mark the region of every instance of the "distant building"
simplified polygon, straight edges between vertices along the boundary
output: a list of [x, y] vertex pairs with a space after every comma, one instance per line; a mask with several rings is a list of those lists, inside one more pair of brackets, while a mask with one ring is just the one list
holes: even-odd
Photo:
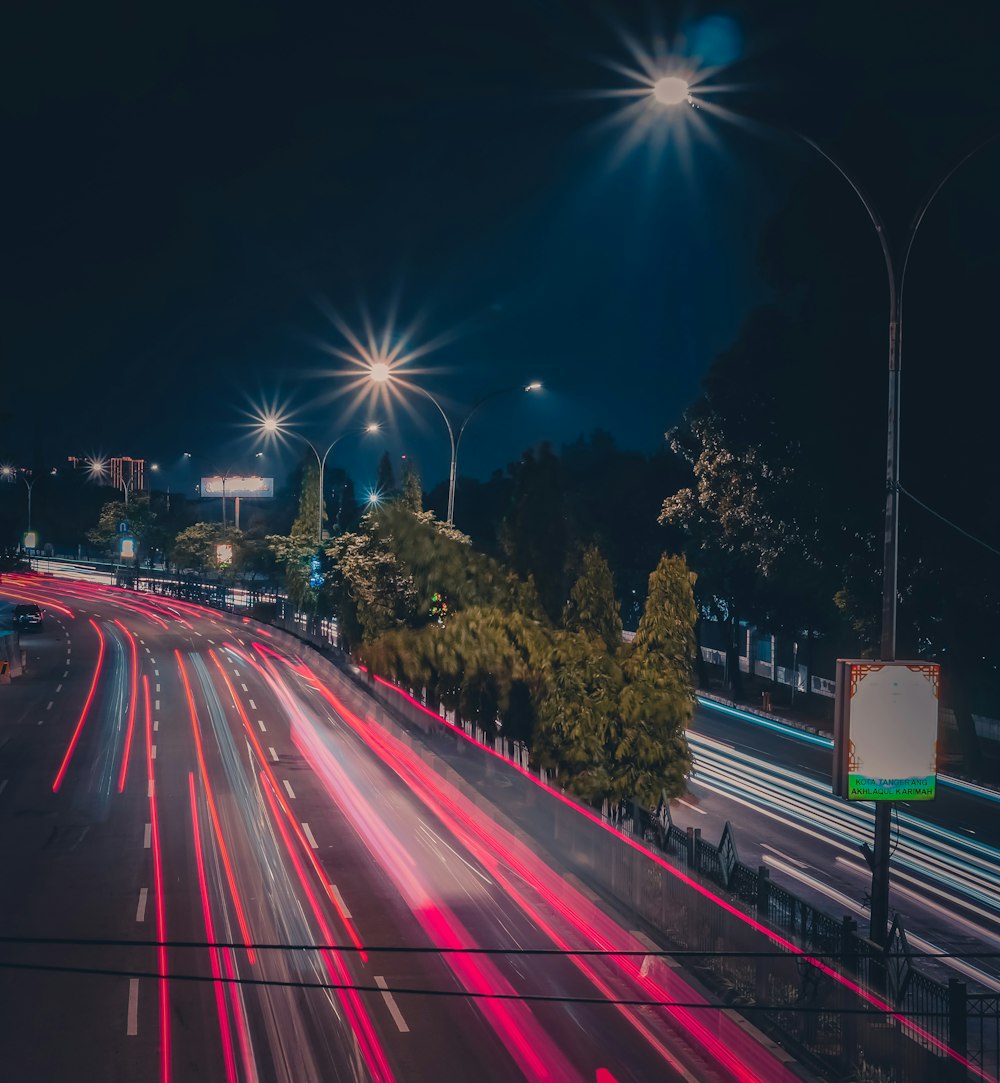
[[85, 470], [89, 468], [89, 461], [87, 457], [71, 455], [67, 457], [67, 461], [69, 468], [75, 471], [78, 470]]
[[124, 456], [110, 458], [111, 484], [119, 489], [127, 487], [130, 492], [137, 492], [145, 489], [145, 460]]

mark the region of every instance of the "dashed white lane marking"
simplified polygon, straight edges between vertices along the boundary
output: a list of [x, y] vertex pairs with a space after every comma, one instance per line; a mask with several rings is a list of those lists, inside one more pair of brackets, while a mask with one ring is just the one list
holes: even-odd
[[318, 849], [318, 844], [315, 839], [307, 822], [302, 822], [302, 827], [305, 834], [310, 845], [313, 849]]
[[153, 729], [154, 731], [158, 731], [159, 724], [159, 720], [154, 720], [153, 725]]
[[140, 638], [139, 640], [140, 644], [145, 644], [145, 642], [144, 640]]
[[68, 670], [64, 672], [63, 677], [64, 678], [66, 678], [68, 675]]
[[392, 995], [388, 990], [387, 984], [383, 976], [375, 976], [374, 980], [378, 986], [382, 991], [382, 996], [391, 1015], [398, 1029], [402, 1033], [408, 1033], [409, 1029]]
[[195, 631], [195, 634], [200, 637], [202, 637], [202, 633], [197, 631]]
[[37, 723], [38, 727], [39, 726], [43, 725], [43, 720], [39, 720]]
[[157, 676], [159, 676], [159, 670], [157, 669], [154, 670], [154, 675]]
[[707, 815], [706, 811], [686, 800], [682, 799], [678, 799], [678, 803], [691, 810], [702, 815]]
[[157, 711], [161, 710], [160, 709], [160, 701], [158, 698], [155, 702], [154, 709]]
[[294, 800], [296, 796], [292, 787], [288, 780], [283, 780], [283, 784], [289, 797]]
[[151, 657], [150, 660], [151, 664], [156, 664], [156, 659]]
[[146, 823], [144, 829], [144, 848], [151, 848], [151, 823]]
[[0, 783], [0, 793], [1, 795], [8, 784], [9, 779], [3, 779]]
[[273, 747], [269, 747], [269, 751], [273, 761], [276, 762], [279, 760], [279, 756]]
[[157, 759], [157, 747], [155, 744], [151, 744], [150, 749], [150, 759]]
[[157, 692], [161, 692], [161, 688], [160, 683], [156, 683], [155, 688], [156, 693]]
[[241, 675], [240, 674], [238, 670], [234, 668], [233, 672], [235, 676], [239, 677]]
[[136, 914], [136, 922], [144, 922], [145, 914], [147, 899], [147, 895], [148, 891], [146, 887], [140, 889], [137, 909]]
[[351, 920], [352, 916], [350, 911], [345, 902], [338, 888], [335, 884], [330, 884], [330, 888], [334, 895], [340, 909], [346, 919]]
[[253, 699], [249, 699], [248, 701], [251, 709], [256, 710], [256, 705]]
[[208, 642], [211, 644], [216, 646], [215, 641], [210, 638], [209, 637]]
[[148, 787], [147, 794], [148, 798], [152, 798], [154, 794], [154, 780], [149, 778], [148, 783]]
[[66, 650], [68, 656], [71, 652], [71, 647], [67, 646]]
[[127, 1017], [127, 1036], [135, 1036], [137, 1033], [138, 1011], [138, 992], [139, 982], [137, 978], [131, 978], [129, 981], [129, 987]]
[[62, 689], [62, 684], [60, 683], [56, 688], [55, 690], [58, 694]]
[[243, 691], [248, 692], [248, 687], [245, 683], [241, 683], [241, 688], [242, 686]]
[[264, 723], [262, 720], [258, 720], [258, 725], [261, 731], [262, 732], [266, 732], [266, 728]]
[[149, 647], [146, 647], [144, 648], [147, 654], [151, 653]]
[[55, 701], [50, 701], [47, 705], [46, 710], [51, 710], [53, 706], [54, 702]]

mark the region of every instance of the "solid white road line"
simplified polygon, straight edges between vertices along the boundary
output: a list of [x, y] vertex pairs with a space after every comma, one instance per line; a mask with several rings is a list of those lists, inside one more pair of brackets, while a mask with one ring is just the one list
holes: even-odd
[[302, 822], [302, 828], [310, 844], [313, 849], [318, 849], [318, 844], [315, 839], [307, 822]]
[[386, 980], [381, 976], [375, 976], [374, 980], [382, 991], [382, 996], [393, 1019], [398, 1029], [402, 1033], [408, 1033], [409, 1029], [392, 995], [388, 990]]
[[150, 848], [151, 844], [151, 823], [146, 823], [144, 829], [144, 848]]
[[288, 780], [283, 780], [283, 784], [290, 798], [294, 800], [296, 796], [292, 787]]
[[271, 756], [273, 761], [276, 762], [279, 760], [279, 756], [274, 748], [269, 746], [269, 752]]
[[350, 920], [352, 917], [351, 913], [344, 900], [338, 888], [335, 884], [330, 884], [330, 888], [334, 895], [341, 911], [346, 919]]
[[133, 1036], [137, 1034], [138, 996], [138, 978], [131, 978], [129, 981], [129, 987], [127, 1017], [127, 1036]]
[[136, 914], [136, 922], [144, 922], [147, 899], [147, 895], [148, 891], [146, 887], [140, 889], [137, 909]]

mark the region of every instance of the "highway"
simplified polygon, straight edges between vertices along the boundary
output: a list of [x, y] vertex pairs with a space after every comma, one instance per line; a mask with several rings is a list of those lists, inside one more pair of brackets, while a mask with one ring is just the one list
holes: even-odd
[[[853, 916], [863, 932], [867, 930], [870, 872], [859, 847], [873, 838], [873, 805], [850, 802], [831, 796], [831, 754], [827, 740], [768, 723], [759, 724], [746, 712], [731, 713], [706, 705], [703, 699], [689, 737], [694, 760], [689, 796], [675, 803], [672, 812], [675, 824], [701, 829], [704, 838], [717, 843], [727, 820], [732, 823], [741, 861], [749, 865], [769, 867], [772, 879], [831, 914]], [[1000, 849], [1000, 797], [940, 783], [935, 801], [901, 803], [895, 811], [890, 906], [901, 916], [913, 954], [962, 952], [962, 959], [921, 960], [919, 968], [940, 979], [961, 978], [973, 989], [1000, 990]]]
[[[81, 582], [8, 575], [0, 586], [0, 611], [28, 599], [46, 610], [45, 632], [24, 639], [30, 670], [0, 693], [0, 1043], [5, 1079], [294, 1081], [429, 1080], [747, 1081], [800, 1079], [783, 1056], [721, 1010], [640, 1007], [611, 1000], [705, 1002], [678, 970], [612, 951], [643, 951], [649, 944], [560, 869], [543, 841], [507, 829], [484, 801], [430, 767], [404, 742], [374, 721], [363, 691], [332, 687], [266, 635], [197, 606]], [[601, 948], [597, 956], [566, 953]]]

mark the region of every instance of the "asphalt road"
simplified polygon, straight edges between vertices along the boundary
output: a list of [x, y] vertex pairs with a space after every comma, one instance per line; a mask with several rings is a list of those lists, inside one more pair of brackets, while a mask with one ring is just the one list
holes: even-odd
[[[727, 820], [733, 826], [740, 859], [751, 866], [767, 866], [773, 879], [831, 914], [852, 916], [866, 931], [871, 874], [859, 847], [873, 838], [873, 806], [869, 803], [849, 803], [831, 795], [831, 751], [810, 737], [759, 726], [750, 721], [700, 707], [690, 737], [695, 764], [689, 796], [674, 804], [672, 814], [678, 826], [700, 828], [704, 838], [717, 843]], [[914, 955], [942, 952], [962, 953], [963, 959], [920, 960], [920, 968], [940, 979], [961, 978], [973, 989], [1000, 990], [1000, 837], [1000, 800], [939, 784], [937, 798], [930, 802], [899, 803], [894, 814], [890, 909], [901, 916]]]
[[[8, 576], [0, 587], [0, 604], [34, 599], [46, 609], [46, 630], [28, 638], [29, 674], [0, 691], [0, 1043], [4, 1078], [80, 1080], [519, 1080], [790, 1080], [789, 1066], [728, 1016], [713, 1009], [683, 1013], [606, 1001], [699, 998], [678, 972], [640, 957], [525, 954], [525, 949], [642, 948], [637, 933], [559, 871], [543, 843], [505, 829], [476, 794], [448, 780], [375, 722], [362, 692], [326, 687], [302, 661], [209, 610], [87, 584]], [[443, 949], [491, 948], [495, 955]]]

